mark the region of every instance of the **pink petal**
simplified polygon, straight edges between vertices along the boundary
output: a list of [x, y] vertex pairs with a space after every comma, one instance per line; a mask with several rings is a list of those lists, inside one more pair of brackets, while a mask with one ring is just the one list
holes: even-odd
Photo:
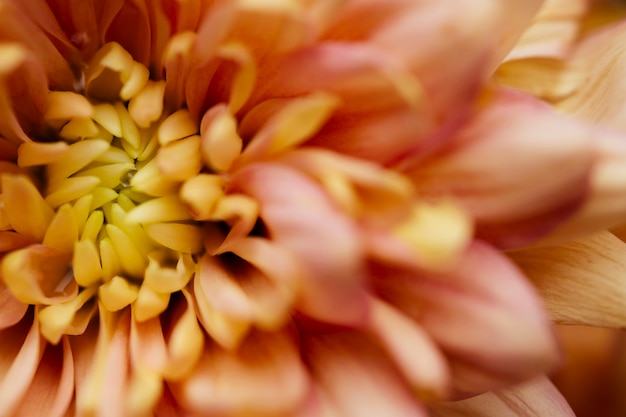
[[378, 340], [396, 365], [400, 372], [407, 380], [418, 396], [427, 400], [444, 398], [448, 395], [449, 383], [449, 370], [444, 356], [427, 333], [420, 325], [391, 306], [379, 300], [372, 299], [373, 307], [368, 327]]
[[184, 409], [194, 415], [238, 416], [255, 414], [262, 415], [287, 415], [295, 410], [308, 394], [309, 382], [293, 340], [285, 332], [269, 334], [255, 333], [248, 338], [236, 352], [225, 351], [215, 345], [208, 345], [195, 370], [184, 380], [168, 384], [177, 403]]
[[574, 413], [558, 390], [554, 387], [547, 377], [541, 377], [525, 384], [495, 392], [491, 392], [466, 400], [453, 403], [442, 404], [433, 410], [433, 417], [542, 417], [546, 416], [555, 417], [575, 417]]
[[369, 340], [353, 333], [340, 331], [330, 334], [312, 334], [305, 337], [303, 350], [307, 361], [310, 365], [313, 378], [317, 381], [324, 396], [330, 404], [329, 408], [336, 409], [336, 415], [344, 417], [411, 416], [422, 417], [427, 415], [424, 409], [405, 383], [402, 377], [385, 356], [384, 352]]
[[361, 323], [366, 314], [366, 301], [362, 280], [362, 250], [355, 225], [339, 213], [321, 189], [311, 180], [292, 169], [276, 165], [254, 164], [237, 173], [232, 180], [232, 186], [256, 199], [260, 205], [260, 215], [273, 241], [291, 251], [296, 257], [303, 268], [302, 291], [300, 309], [306, 314], [318, 319], [334, 323], [351, 324]]
[[526, 379], [551, 369], [558, 359], [555, 341], [548, 321], [537, 295], [521, 273], [497, 251], [483, 244], [475, 242], [453, 272], [438, 275], [390, 269], [375, 270], [376, 285], [382, 296], [406, 314], [419, 322], [447, 355], [454, 365], [453, 382], [458, 392], [479, 392]]
[[548, 107], [531, 97], [509, 91], [500, 91], [482, 112], [451, 142], [424, 164], [415, 166], [410, 174], [423, 194], [437, 196], [453, 195], [477, 220], [478, 235], [502, 247], [512, 247], [524, 244], [552, 230], [580, 205], [587, 191], [587, 182], [593, 159], [591, 140], [594, 134], [591, 128], [554, 114]]

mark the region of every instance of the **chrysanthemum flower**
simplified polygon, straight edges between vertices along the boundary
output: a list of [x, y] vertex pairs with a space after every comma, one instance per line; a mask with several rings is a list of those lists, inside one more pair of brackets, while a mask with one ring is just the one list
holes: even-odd
[[[538, 377], [530, 385], [493, 394], [493, 400], [469, 406], [476, 414], [493, 402], [511, 410], [516, 401], [569, 416], [562, 399], [542, 375], [559, 361], [554, 336], [538, 297], [517, 266], [499, 251], [527, 245], [555, 230], [587, 201], [590, 178], [607, 163], [596, 158], [595, 138], [616, 136], [563, 117], [530, 96], [485, 84], [540, 6], [541, 1], [458, 0], [88, 1], [81, 2], [4, 0], [0, 2], [0, 226], [0, 275], [0, 416], [50, 415], [147, 416], [322, 416], [423, 416], [434, 400], [460, 398]], [[439, 407], [437, 416], [457, 412]]]

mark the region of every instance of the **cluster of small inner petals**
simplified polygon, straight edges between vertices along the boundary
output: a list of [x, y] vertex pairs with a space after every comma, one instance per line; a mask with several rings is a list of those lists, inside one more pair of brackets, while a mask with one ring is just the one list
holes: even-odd
[[[134, 61], [118, 43], [104, 45], [89, 65], [83, 92], [53, 91], [48, 94], [45, 121], [52, 141], [27, 142], [19, 145], [16, 171], [2, 176], [4, 230], [11, 229], [30, 240], [31, 245], [8, 254], [2, 261], [2, 274], [9, 289], [19, 301], [40, 306], [38, 313], [41, 332], [52, 343], [58, 343], [62, 335], [82, 332], [96, 306], [95, 299], [108, 311], [115, 312], [132, 305], [133, 317], [140, 322], [156, 317], [167, 308], [171, 294], [184, 288], [194, 274], [198, 256], [204, 248], [198, 219], [187, 207], [197, 199], [218, 198], [221, 185], [212, 173], [199, 174], [202, 168], [199, 129], [186, 110], [170, 113], [163, 108], [164, 81], [148, 81], [148, 70]], [[211, 184], [213, 189], [191, 192], [180, 191], [191, 178]], [[123, 85], [115, 85], [106, 71], [119, 71]]]

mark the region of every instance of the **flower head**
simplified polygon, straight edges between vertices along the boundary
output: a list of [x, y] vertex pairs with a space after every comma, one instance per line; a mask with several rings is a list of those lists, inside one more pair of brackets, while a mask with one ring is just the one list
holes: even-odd
[[[529, 95], [491, 86], [487, 80], [538, 9], [541, 2], [480, 0], [423, 2], [408, 0], [145, 1], [25, 2], [0, 0], [0, 199], [0, 273], [0, 331], [3, 342], [0, 364], [7, 370], [0, 382], [1, 415], [66, 415], [305, 415], [424, 415], [430, 401], [467, 396], [532, 378], [552, 368], [558, 359], [555, 342], [540, 301], [518, 267], [499, 251], [528, 245], [556, 229], [586, 201], [589, 179], [596, 165], [593, 127], [560, 116]], [[527, 392], [545, 393], [533, 385]]]

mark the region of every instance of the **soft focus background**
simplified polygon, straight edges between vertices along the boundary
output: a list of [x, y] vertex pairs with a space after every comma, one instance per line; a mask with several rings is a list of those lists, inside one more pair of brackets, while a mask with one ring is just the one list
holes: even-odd
[[626, 335], [625, 331], [579, 326], [559, 326], [558, 331], [562, 341], [564, 353], [564, 363], [560, 370], [553, 376], [553, 380], [567, 399], [578, 417], [626, 417]]

